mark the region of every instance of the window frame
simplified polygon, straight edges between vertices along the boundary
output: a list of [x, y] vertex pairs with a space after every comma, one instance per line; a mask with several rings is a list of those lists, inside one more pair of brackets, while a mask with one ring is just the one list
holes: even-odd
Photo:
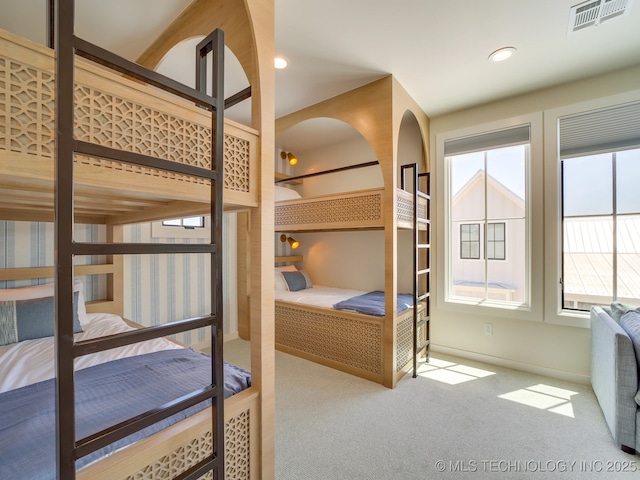
[[620, 94], [589, 100], [544, 111], [544, 216], [548, 219], [545, 224], [544, 239], [544, 295], [546, 300], [544, 304], [544, 318], [547, 323], [566, 326], [590, 328], [590, 312], [562, 308], [562, 244], [563, 240], [562, 229], [562, 177], [559, 144], [559, 122], [561, 118], [570, 115], [579, 114], [620, 104], [640, 101], [640, 89]]
[[[181, 225], [164, 225], [163, 220], [151, 222], [151, 236], [154, 238], [168, 238], [191, 239], [210, 240], [210, 215], [204, 215], [204, 227], [188, 228]], [[173, 217], [168, 220], [172, 220], [176, 217]]]
[[[543, 320], [544, 303], [543, 298], [543, 269], [542, 262], [533, 262], [531, 258], [543, 258], [543, 223], [544, 219], [543, 210], [543, 119], [542, 112], [534, 112], [502, 119], [436, 134], [435, 139], [435, 150], [436, 158], [434, 169], [436, 184], [436, 224], [434, 250], [436, 260], [434, 266], [437, 272], [434, 300], [434, 309], [472, 315], [490, 315], [504, 318], [539, 322]], [[529, 160], [527, 166], [525, 191], [527, 200], [526, 209], [526, 218], [528, 234], [525, 247], [528, 253], [526, 262], [527, 272], [528, 305], [516, 306], [486, 299], [482, 302], [448, 298], [452, 266], [452, 258], [450, 254], [452, 235], [449, 219], [450, 173], [445, 161], [444, 146], [447, 141], [466, 136], [478, 135], [497, 130], [513, 128], [527, 124], [530, 126]]]

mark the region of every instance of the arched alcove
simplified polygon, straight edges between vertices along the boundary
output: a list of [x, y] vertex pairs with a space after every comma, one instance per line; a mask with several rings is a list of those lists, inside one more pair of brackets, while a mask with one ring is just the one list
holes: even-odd
[[[384, 232], [380, 231], [347, 231], [327, 233], [296, 233], [295, 238], [300, 241], [301, 247], [294, 253], [302, 254], [304, 267], [309, 273], [313, 281], [321, 285], [368, 290], [382, 289], [384, 285], [384, 263], [373, 259], [380, 259], [384, 254]], [[277, 169], [294, 177], [376, 161], [376, 155], [368, 141], [354, 127], [343, 121], [326, 117], [318, 117], [299, 122], [280, 134], [276, 140], [278, 151], [292, 152], [298, 159], [298, 164], [292, 168], [283, 160]], [[335, 172], [303, 179], [302, 184], [292, 186], [305, 198], [384, 187], [380, 164], [366, 167]], [[278, 255], [293, 253], [289, 251], [281, 251], [278, 241], [276, 247]]]
[[[205, 36], [195, 36], [180, 42], [171, 48], [160, 61], [156, 69], [160, 73], [195, 89], [196, 47]], [[250, 86], [247, 76], [238, 59], [227, 45], [225, 49], [225, 71], [224, 85], [226, 98]], [[247, 100], [225, 110], [225, 117], [246, 125], [251, 125], [251, 102]], [[208, 61], [207, 93], [211, 94], [212, 61]]]
[[[282, 151], [294, 153], [298, 159], [298, 164], [286, 172], [290, 175], [297, 176], [343, 168], [377, 160], [375, 153], [365, 138], [352, 126], [340, 120], [324, 117], [320, 117], [303, 121], [290, 127], [276, 139], [277, 148]], [[382, 173], [379, 164], [371, 166], [315, 176], [304, 179], [302, 184], [295, 187], [302, 196], [307, 197], [382, 187], [383, 183]]]

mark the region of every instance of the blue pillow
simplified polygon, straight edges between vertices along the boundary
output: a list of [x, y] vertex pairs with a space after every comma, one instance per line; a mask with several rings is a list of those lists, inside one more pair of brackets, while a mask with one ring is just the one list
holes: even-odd
[[[53, 336], [55, 320], [54, 297], [44, 297], [35, 299], [0, 302], [0, 346], [27, 340]], [[78, 316], [78, 300], [79, 292], [74, 292], [74, 333], [82, 332]]]
[[635, 306], [626, 304], [618, 302], [612, 302], [610, 306], [611, 311], [610, 316], [618, 323], [620, 323], [621, 317], [629, 311], [635, 310], [639, 307]]
[[297, 291], [312, 287], [312, 285], [308, 277], [305, 272], [299, 271], [297, 272], [281, 272], [287, 284], [289, 291]]

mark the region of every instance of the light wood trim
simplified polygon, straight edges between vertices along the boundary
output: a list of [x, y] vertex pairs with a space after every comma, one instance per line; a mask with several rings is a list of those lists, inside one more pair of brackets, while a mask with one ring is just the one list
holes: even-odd
[[[0, 281], [9, 280], [24, 280], [38, 278], [53, 278], [55, 274], [54, 266], [47, 266], [45, 267], [34, 267], [8, 268], [0, 269]], [[111, 264], [97, 264], [93, 265], [78, 265], [74, 266], [74, 274], [80, 276], [102, 274], [109, 274], [114, 272], [114, 266]]]
[[275, 256], [274, 263], [276, 264], [280, 263], [293, 262], [298, 262], [303, 260], [303, 256], [301, 255], [292, 255], [288, 256]]
[[[281, 180], [290, 178], [291, 176], [287, 174], [279, 172], [275, 172], [274, 176], [275, 180]], [[299, 179], [297, 180], [293, 180], [286, 182], [287, 184], [294, 185], [298, 185], [303, 184], [303, 180]]]

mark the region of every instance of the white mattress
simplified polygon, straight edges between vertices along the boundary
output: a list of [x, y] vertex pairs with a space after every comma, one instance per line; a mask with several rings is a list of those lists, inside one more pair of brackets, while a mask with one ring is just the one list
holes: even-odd
[[[54, 337], [48, 337], [39, 339], [25, 341], [0, 347], [0, 393], [51, 378], [55, 377], [54, 344]], [[75, 369], [79, 370], [112, 360], [168, 349], [184, 348], [165, 338], [160, 338], [115, 349], [88, 355], [75, 359]], [[76, 341], [90, 339], [135, 329], [128, 325], [118, 316], [102, 313], [97, 314], [89, 314], [89, 323], [83, 326], [83, 332], [75, 335]]]
[[300, 304], [333, 309], [333, 305], [341, 301], [367, 293], [364, 291], [314, 285], [312, 288], [304, 289], [296, 292], [277, 290], [275, 292], [275, 301], [285, 301]]

